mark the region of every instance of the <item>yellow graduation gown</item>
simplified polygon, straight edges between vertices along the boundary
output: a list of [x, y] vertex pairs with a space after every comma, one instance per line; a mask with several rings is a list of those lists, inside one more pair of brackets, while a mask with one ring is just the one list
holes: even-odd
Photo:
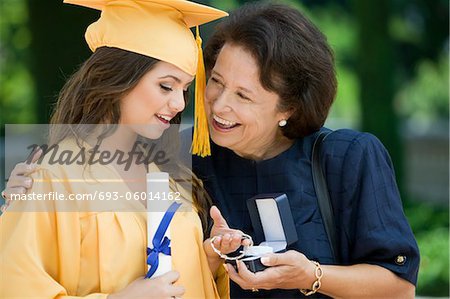
[[[39, 202], [15, 201], [0, 218], [0, 298], [74, 298], [78, 297], [93, 298], [106, 298], [108, 294], [119, 291], [136, 279], [145, 275], [147, 270], [146, 257], [147, 233], [145, 208], [139, 203], [129, 203], [139, 205], [142, 211], [122, 212], [107, 211], [101, 212], [84, 211], [72, 212], [16, 212], [22, 207], [43, 204]], [[209, 268], [206, 256], [203, 249], [203, 234], [199, 217], [195, 212], [177, 212], [171, 222], [172, 268], [180, 273], [180, 279], [175, 283], [185, 287], [186, 291], [183, 298], [229, 298], [228, 278], [221, 266], [215, 279]], [[85, 168], [78, 165], [50, 165], [44, 163], [32, 176], [35, 182], [33, 187], [28, 193], [41, 193], [58, 192], [66, 194], [83, 194], [106, 190], [112, 191], [107, 184], [97, 183], [83, 183], [75, 184], [70, 179], [83, 177]], [[90, 165], [103, 178], [120, 178], [110, 167], [99, 165]], [[114, 190], [122, 193], [130, 191], [124, 182], [114, 184]], [[60, 205], [55, 200], [51, 205]]]

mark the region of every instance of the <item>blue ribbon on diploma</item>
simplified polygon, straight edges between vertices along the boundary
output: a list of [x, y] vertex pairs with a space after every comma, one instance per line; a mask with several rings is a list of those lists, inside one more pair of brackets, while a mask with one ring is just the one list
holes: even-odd
[[181, 204], [175, 202], [171, 204], [171, 205], [165, 213], [163, 217], [153, 238], [152, 243], [153, 247], [152, 249], [147, 247], [147, 264], [151, 267], [144, 278], [150, 278], [156, 271], [158, 267], [159, 263], [159, 253], [162, 253], [166, 255], [171, 255], [170, 240], [165, 234], [175, 213]]

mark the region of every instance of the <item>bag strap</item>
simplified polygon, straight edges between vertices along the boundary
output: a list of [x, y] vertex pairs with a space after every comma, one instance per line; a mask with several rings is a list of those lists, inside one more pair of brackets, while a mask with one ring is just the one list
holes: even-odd
[[339, 263], [339, 252], [337, 244], [337, 236], [332, 205], [329, 194], [326, 179], [321, 164], [320, 154], [323, 140], [334, 131], [323, 131], [319, 133], [314, 142], [312, 150], [312, 157], [311, 161], [312, 165], [312, 170], [313, 182], [317, 198], [320, 211], [327, 236], [330, 243], [330, 247], [333, 258], [335, 262]]

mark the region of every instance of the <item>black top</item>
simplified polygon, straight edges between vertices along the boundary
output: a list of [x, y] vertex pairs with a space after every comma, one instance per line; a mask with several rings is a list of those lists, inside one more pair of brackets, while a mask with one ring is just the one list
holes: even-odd
[[[372, 135], [351, 130], [338, 130], [329, 135], [325, 140], [322, 147], [321, 156], [335, 216], [338, 243], [341, 263], [347, 265], [362, 263], [375, 264], [386, 268], [416, 285], [419, 263], [419, 250], [411, 229], [404, 215], [391, 161], [387, 151], [378, 139]], [[193, 156], [193, 170], [204, 183], [205, 187], [232, 228], [239, 229], [255, 237], [246, 205], [246, 200], [258, 194], [267, 193], [287, 193], [298, 235], [298, 241], [287, 248], [302, 252], [310, 259], [325, 264], [333, 264], [330, 247], [323, 225], [312, 180], [311, 165], [311, 156], [312, 144], [316, 135], [314, 134], [297, 140], [289, 149], [274, 158], [257, 162], [240, 157], [228, 149], [212, 144], [212, 156], [204, 158]], [[231, 282], [231, 298], [281, 298], [304, 297], [298, 290], [278, 290], [254, 292], [245, 291]]]

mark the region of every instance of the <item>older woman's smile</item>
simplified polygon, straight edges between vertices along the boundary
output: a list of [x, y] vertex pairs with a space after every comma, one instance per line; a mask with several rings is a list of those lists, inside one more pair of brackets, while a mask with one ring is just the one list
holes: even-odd
[[223, 131], [230, 130], [240, 125], [239, 123], [230, 121], [222, 118], [218, 116], [215, 114], [213, 114], [212, 120], [212, 124], [213, 128], [219, 131]]

